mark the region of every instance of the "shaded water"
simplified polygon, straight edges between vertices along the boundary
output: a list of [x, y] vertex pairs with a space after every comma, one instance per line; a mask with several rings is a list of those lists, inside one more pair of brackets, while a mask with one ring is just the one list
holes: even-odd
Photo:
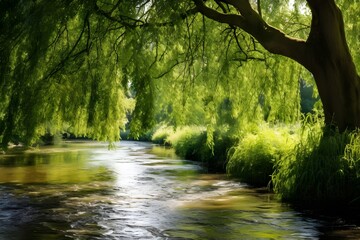
[[61, 147], [50, 147], [24, 152], [13, 151], [10, 155], [0, 156], [0, 239], [222, 239], [353, 239], [360, 238], [360, 232], [355, 225], [350, 225], [337, 218], [318, 218], [310, 217], [278, 202], [273, 195], [248, 188], [240, 183], [228, 179], [223, 175], [212, 175], [203, 173], [201, 167], [191, 162], [178, 159], [171, 150], [145, 143], [125, 142], [118, 143], [116, 150], [107, 151], [107, 145], [94, 142], [76, 143], [68, 143]]

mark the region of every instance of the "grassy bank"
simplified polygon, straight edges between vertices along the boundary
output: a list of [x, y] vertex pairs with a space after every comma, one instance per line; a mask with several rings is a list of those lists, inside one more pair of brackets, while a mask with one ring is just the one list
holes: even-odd
[[179, 128], [175, 130], [171, 127], [164, 126], [157, 129], [154, 133], [152, 139], [153, 142], [159, 143], [171, 146], [175, 149], [176, 154], [183, 158], [200, 162], [207, 168], [209, 172], [225, 172], [227, 159], [228, 150], [234, 145], [235, 139], [233, 139], [226, 134], [216, 130], [210, 137], [204, 127], [188, 126]]
[[239, 180], [258, 187], [266, 186], [270, 186], [271, 178], [274, 171], [274, 167], [281, 158], [287, 155], [292, 151], [298, 140], [296, 133], [291, 129], [287, 127], [269, 127], [268, 125], [264, 125], [244, 135], [237, 145], [233, 146], [228, 156], [229, 160], [227, 166], [227, 170], [228, 174], [239, 179]]
[[241, 181], [257, 187], [267, 186], [274, 190], [283, 201], [313, 207], [326, 207], [341, 206], [356, 207], [360, 206], [360, 131], [340, 133], [329, 129], [324, 135], [323, 126], [317, 122], [306, 123], [303, 127], [276, 126], [262, 125], [235, 138], [230, 136], [225, 132], [216, 131], [210, 136], [212, 141], [208, 141], [209, 136], [205, 128], [190, 126], [175, 129], [172, 127], [164, 126], [157, 128], [152, 135], [152, 141], [158, 143], [172, 146], [180, 157], [191, 160], [199, 161], [212, 172], [225, 172]]
[[325, 133], [312, 126], [305, 130], [302, 134], [300, 142], [290, 154], [281, 158], [277, 163], [272, 179], [275, 192], [279, 194], [280, 198], [285, 201], [304, 206], [327, 208], [328, 207], [349, 207], [351, 208], [360, 206], [360, 136], [359, 131], [341, 133], [331, 130]]

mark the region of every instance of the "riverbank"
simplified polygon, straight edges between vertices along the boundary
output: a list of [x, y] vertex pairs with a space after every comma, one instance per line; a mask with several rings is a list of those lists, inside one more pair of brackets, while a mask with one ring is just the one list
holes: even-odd
[[172, 146], [180, 157], [191, 160], [198, 161], [211, 172], [226, 172], [229, 176], [256, 187], [266, 187], [275, 192], [282, 201], [308, 208], [317, 208], [332, 209], [336, 208], [349, 209], [359, 209], [360, 205], [360, 138], [358, 132], [350, 132], [340, 133], [333, 131], [324, 132], [321, 125], [313, 122], [304, 126], [275, 126], [263, 125], [239, 136], [231, 135], [227, 132], [215, 131], [210, 136], [205, 128], [189, 126], [175, 129], [170, 126], [160, 126], [151, 134], [153, 143]]

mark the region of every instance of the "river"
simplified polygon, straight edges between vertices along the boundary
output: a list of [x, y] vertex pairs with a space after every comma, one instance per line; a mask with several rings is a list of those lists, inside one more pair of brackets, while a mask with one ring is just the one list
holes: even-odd
[[319, 216], [297, 211], [277, 200], [274, 195], [260, 189], [252, 189], [244, 184], [228, 179], [225, 175], [207, 174], [200, 166], [193, 162], [179, 159], [172, 150], [146, 143], [121, 141], [114, 150], [107, 150], [107, 144], [95, 142], [68, 142], [56, 147], [43, 147], [23, 152], [13, 149], [7, 154], [0, 155], [0, 240], [57, 239], [360, 239], [360, 230], [357, 225], [338, 217]]

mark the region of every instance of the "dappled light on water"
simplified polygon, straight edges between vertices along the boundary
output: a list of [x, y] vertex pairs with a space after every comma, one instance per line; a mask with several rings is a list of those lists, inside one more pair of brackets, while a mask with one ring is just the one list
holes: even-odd
[[[322, 233], [319, 229], [327, 229], [324, 222], [306, 216], [277, 201], [274, 196], [260, 189], [249, 189], [246, 185], [230, 180], [224, 175], [216, 175], [206, 174], [199, 165], [189, 161], [182, 160], [175, 156], [173, 150], [162, 147], [155, 147], [146, 143], [122, 142], [109, 152], [106, 145], [94, 142], [76, 142], [57, 147], [50, 147], [24, 152], [13, 151], [0, 157], [0, 239], [317, 239], [324, 235], [345, 237], [340, 231]], [[350, 228], [341, 228], [349, 236], [354, 236], [357, 232]]]

